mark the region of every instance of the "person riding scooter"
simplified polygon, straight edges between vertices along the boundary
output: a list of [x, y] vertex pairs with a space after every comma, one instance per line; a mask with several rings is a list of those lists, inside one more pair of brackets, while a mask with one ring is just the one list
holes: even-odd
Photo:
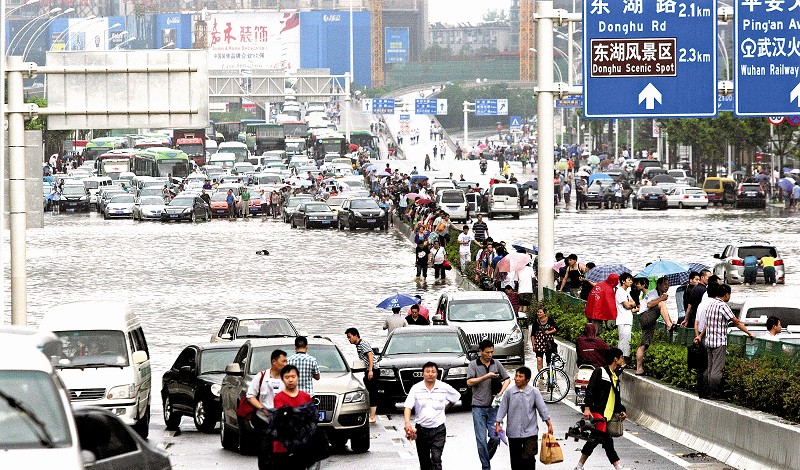
[[486, 174], [485, 173], [487, 169], [488, 163], [485, 157], [482, 156], [479, 163], [480, 169], [482, 174]]

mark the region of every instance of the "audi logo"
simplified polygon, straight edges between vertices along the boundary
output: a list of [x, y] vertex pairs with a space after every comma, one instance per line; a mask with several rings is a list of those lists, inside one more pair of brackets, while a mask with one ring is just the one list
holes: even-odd
[[423, 372], [419, 371], [415, 372], [413, 372], [413, 377], [418, 378], [419, 378], [423, 377]]
[[320, 404], [320, 399], [317, 397], [316, 396], [313, 400], [313, 402], [315, 406], [319, 406]]

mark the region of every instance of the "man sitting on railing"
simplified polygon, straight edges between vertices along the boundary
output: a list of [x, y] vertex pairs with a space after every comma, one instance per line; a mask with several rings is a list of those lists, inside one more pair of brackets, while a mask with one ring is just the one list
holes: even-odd
[[576, 340], [577, 366], [588, 364], [597, 367], [601, 367], [605, 365], [605, 350], [609, 349], [609, 345], [596, 335], [595, 326], [592, 322], [586, 324], [584, 334], [580, 335]]

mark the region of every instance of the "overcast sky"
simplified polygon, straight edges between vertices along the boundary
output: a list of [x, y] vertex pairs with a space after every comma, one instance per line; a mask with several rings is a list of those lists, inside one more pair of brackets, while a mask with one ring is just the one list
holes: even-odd
[[469, 22], [474, 24], [481, 21], [484, 13], [489, 9], [504, 10], [508, 12], [511, 2], [510, 0], [495, 0], [490, 2], [485, 0], [433, 0], [429, 2], [429, 21], [432, 23], [438, 22], [447, 23]]

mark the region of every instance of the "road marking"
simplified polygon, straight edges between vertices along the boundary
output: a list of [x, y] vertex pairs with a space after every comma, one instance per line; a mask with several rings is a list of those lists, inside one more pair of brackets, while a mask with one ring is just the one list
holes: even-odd
[[[632, 432], [625, 431], [622, 437], [627, 439], [633, 443], [658, 455], [684, 468], [688, 468], [693, 464], [655, 445], [651, 444], [636, 436]], [[562, 400], [560, 403], [582, 414], [582, 410], [571, 401]]]

